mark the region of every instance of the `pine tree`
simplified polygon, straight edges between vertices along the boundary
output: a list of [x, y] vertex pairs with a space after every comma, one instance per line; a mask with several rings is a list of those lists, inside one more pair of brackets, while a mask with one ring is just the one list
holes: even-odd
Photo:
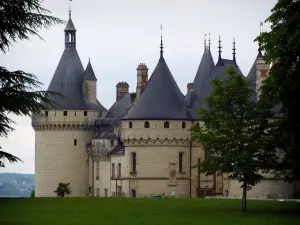
[[[42, 83], [39, 82], [37, 76], [19, 70], [11, 72], [4, 67], [0, 65], [0, 136], [7, 136], [8, 132], [13, 131], [11, 124], [14, 122], [7, 116], [10, 114], [29, 116], [32, 114], [40, 114], [41, 109], [44, 109], [44, 105], [41, 102], [52, 105], [55, 103], [48, 99], [50, 95], [59, 95], [58, 93], [43, 91], [36, 91], [41, 88]], [[0, 50], [5, 54], [13, 43], [19, 40], [28, 40], [33, 35], [40, 37], [38, 31], [43, 28], [48, 28], [56, 24], [64, 23], [63, 21], [55, 17], [48, 15], [51, 12], [41, 7], [41, 0], [0, 0]], [[0, 151], [0, 167], [4, 167], [4, 161], [15, 162], [21, 161], [20, 159], [4, 151]]]

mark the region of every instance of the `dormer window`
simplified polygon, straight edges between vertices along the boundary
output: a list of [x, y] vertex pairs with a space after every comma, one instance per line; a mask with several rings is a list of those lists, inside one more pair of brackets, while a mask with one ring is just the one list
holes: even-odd
[[182, 128], [186, 128], [186, 123], [184, 122], [182, 122]]
[[167, 121], [165, 122], [164, 123], [164, 128], [169, 128], [169, 122]]
[[147, 120], [144, 124], [144, 128], [150, 128], [150, 124]]
[[130, 120], [129, 124], [129, 128], [132, 128], [132, 122]]

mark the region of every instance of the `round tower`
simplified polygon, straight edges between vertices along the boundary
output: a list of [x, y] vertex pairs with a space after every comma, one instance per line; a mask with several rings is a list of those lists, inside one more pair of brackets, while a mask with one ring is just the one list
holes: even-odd
[[35, 132], [35, 193], [37, 197], [55, 197], [54, 191], [60, 182], [66, 183], [70, 183], [72, 193], [71, 196], [86, 196], [88, 192], [88, 163], [86, 150], [88, 145], [92, 142], [94, 125], [95, 119], [103, 114], [106, 110], [97, 99], [94, 101], [90, 101], [85, 97], [82, 87], [84, 69], [76, 49], [76, 31], [70, 15], [68, 22], [65, 29], [65, 49], [47, 91], [52, 91], [60, 93], [65, 97], [63, 98], [51, 95], [50, 99], [57, 104], [44, 106], [48, 109], [44, 110], [40, 116], [33, 116], [32, 121], [32, 125]]

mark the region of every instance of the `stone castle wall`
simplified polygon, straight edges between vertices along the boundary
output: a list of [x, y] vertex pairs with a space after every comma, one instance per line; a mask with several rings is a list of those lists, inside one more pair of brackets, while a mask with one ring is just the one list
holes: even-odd
[[90, 111], [86, 111], [86, 117], [84, 111], [67, 111], [67, 115], [65, 116], [64, 111], [45, 111], [43, 116], [39, 117], [33, 118], [32, 124], [35, 131], [35, 191], [37, 197], [51, 197], [55, 196], [54, 191], [60, 182], [70, 183], [72, 194], [69, 196], [86, 196], [88, 192], [89, 176], [88, 159], [86, 151], [86, 147], [88, 143], [91, 143], [93, 135], [93, 126], [95, 118], [99, 116], [100, 112]]

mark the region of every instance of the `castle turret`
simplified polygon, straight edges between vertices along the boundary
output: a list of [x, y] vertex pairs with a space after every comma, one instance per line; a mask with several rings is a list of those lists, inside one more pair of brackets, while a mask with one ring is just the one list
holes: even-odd
[[119, 82], [116, 86], [116, 100], [118, 101], [122, 96], [123, 95], [128, 93], [129, 91], [129, 86], [127, 82]]
[[97, 99], [96, 100], [97, 90], [97, 79], [93, 70], [90, 60], [89, 60], [83, 79], [83, 88], [84, 94], [89, 102], [94, 103], [96, 103]]
[[136, 94], [136, 98], [139, 98], [142, 92], [148, 81], [148, 69], [146, 65], [142, 63], [137, 67], [137, 79]]
[[[54, 191], [60, 182], [69, 183], [72, 190], [71, 196], [86, 196], [88, 192], [88, 175], [87, 146], [91, 144], [93, 136], [94, 124], [95, 119], [103, 114], [106, 110], [99, 102], [96, 98], [96, 80], [90, 62], [85, 72], [82, 64], [76, 49], [76, 30], [72, 20], [70, 11], [70, 16], [64, 32], [65, 32], [65, 48], [49, 86], [47, 91], [52, 91], [60, 93], [65, 97], [49, 95], [49, 98], [57, 104], [49, 105], [43, 103], [46, 108], [40, 116], [33, 116], [32, 121], [32, 125], [35, 132], [35, 191], [36, 197], [55, 197]], [[87, 99], [82, 88], [84, 82], [88, 83]]]

